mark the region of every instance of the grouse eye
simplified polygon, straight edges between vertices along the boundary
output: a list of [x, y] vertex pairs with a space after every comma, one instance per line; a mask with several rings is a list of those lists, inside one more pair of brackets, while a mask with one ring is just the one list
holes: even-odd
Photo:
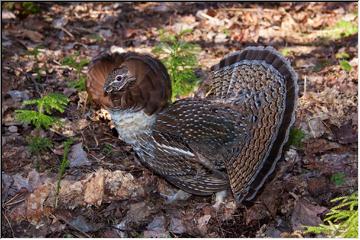
[[115, 78], [116, 81], [121, 81], [122, 80], [122, 76], [121, 75], [117, 75]]

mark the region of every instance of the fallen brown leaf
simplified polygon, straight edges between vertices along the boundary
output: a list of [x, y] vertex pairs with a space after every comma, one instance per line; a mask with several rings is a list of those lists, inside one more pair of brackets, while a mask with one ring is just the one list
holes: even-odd
[[318, 225], [323, 222], [322, 221], [320, 217], [320, 215], [325, 213], [328, 209], [324, 207], [320, 206], [314, 205], [306, 200], [304, 199], [299, 199], [294, 208], [291, 218], [291, 223], [294, 231], [295, 230], [303, 230], [305, 225], [306, 226], [314, 226]]
[[28, 38], [34, 42], [38, 43], [43, 41], [44, 36], [40, 33], [35, 31], [29, 30], [23, 29], [25, 30], [22, 30], [18, 33], [23, 37]]
[[100, 206], [102, 202], [104, 193], [104, 173], [103, 169], [99, 169], [101, 170], [97, 171], [87, 184], [85, 189], [84, 196], [84, 200], [87, 204]]

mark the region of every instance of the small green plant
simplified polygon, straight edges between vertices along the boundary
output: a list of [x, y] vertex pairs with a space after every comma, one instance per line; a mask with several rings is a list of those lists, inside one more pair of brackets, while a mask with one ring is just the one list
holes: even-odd
[[91, 62], [87, 59], [78, 59], [79, 53], [74, 53], [76, 54], [65, 57], [62, 61], [62, 64], [70, 67], [75, 69], [76, 71], [77, 76], [77, 80], [68, 82], [68, 86], [76, 89], [79, 91], [83, 91], [86, 89], [85, 86], [85, 79], [86, 79], [85, 75], [81, 72], [84, 67]]
[[40, 12], [40, 8], [33, 2], [23, 2], [22, 5], [22, 12], [24, 15], [35, 14]]
[[347, 60], [340, 60], [339, 62], [340, 66], [344, 71], [349, 72], [352, 70], [352, 66], [350, 64]]
[[105, 155], [108, 155], [112, 153], [113, 149], [112, 145], [106, 143], [103, 148], [102, 151]]
[[346, 175], [342, 172], [338, 172], [338, 173], [333, 174], [330, 179], [331, 181], [332, 182], [337, 186], [343, 185], [345, 183], [345, 179]]
[[52, 148], [53, 146], [53, 144], [51, 140], [45, 137], [33, 136], [31, 136], [27, 138], [27, 139], [29, 150], [31, 154], [35, 154], [37, 155], [44, 152], [45, 151]]
[[349, 59], [350, 57], [350, 55], [346, 52], [342, 51], [344, 52], [339, 52], [334, 56], [338, 59]]
[[289, 48], [284, 48], [280, 50], [281, 54], [286, 57], [290, 55], [292, 52], [293, 51]]
[[86, 80], [85, 76], [81, 75], [78, 80], [68, 82], [68, 87], [74, 88], [79, 91], [85, 91], [86, 87]]
[[305, 134], [301, 129], [295, 128], [291, 128], [290, 131], [289, 135], [289, 139], [287, 145], [292, 146], [290, 145], [297, 147], [302, 147], [302, 142], [305, 136]]
[[38, 99], [27, 100], [23, 102], [23, 106], [30, 105], [36, 105], [38, 111], [30, 110], [16, 110], [15, 112], [17, 120], [23, 123], [27, 123], [32, 124], [37, 128], [43, 128], [47, 129], [54, 124], [58, 122], [56, 118], [49, 115], [54, 109], [62, 113], [64, 112], [65, 108], [69, 102], [69, 99], [65, 96], [61, 94], [57, 93], [52, 93]]
[[46, 129], [47, 129], [55, 123], [56, 123], [56, 119], [52, 117], [37, 111], [29, 110], [17, 110], [15, 111], [16, 115], [16, 119], [21, 122], [34, 125], [36, 128], [40, 128], [42, 127]]
[[34, 56], [35, 58], [36, 59], [37, 59], [40, 53], [40, 49], [42, 49], [44, 48], [40, 45], [36, 46], [35, 48], [31, 48], [28, 50], [28, 54]]
[[153, 53], [157, 54], [161, 60], [164, 64], [168, 71], [172, 82], [172, 98], [173, 100], [180, 96], [183, 96], [190, 93], [197, 85], [199, 80], [196, 76], [194, 72], [195, 68], [198, 67], [197, 55], [201, 49], [198, 45], [186, 42], [182, 39], [185, 35], [191, 32], [191, 30], [185, 30], [180, 33], [176, 35], [167, 33], [161, 30], [159, 36], [160, 34], [160, 43], [153, 49]]
[[90, 61], [87, 59], [80, 59], [78, 58], [79, 54], [78, 52], [73, 55], [67, 56], [61, 61], [62, 64], [70, 67], [76, 69], [76, 70], [79, 74], [85, 65], [86, 66]]
[[351, 194], [353, 195], [341, 197], [331, 200], [331, 202], [340, 202], [338, 205], [330, 209], [330, 212], [326, 214], [326, 218], [324, 220], [325, 224], [321, 224], [318, 226], [307, 226], [305, 233], [324, 234], [330, 237], [345, 238], [358, 238], [358, 194], [356, 193]]
[[35, 161], [34, 166], [35, 164], [35, 169], [39, 170], [39, 164], [40, 154], [45, 152], [47, 150], [51, 149], [53, 145], [52, 141], [49, 139], [45, 137], [35, 136], [31, 136], [27, 138], [28, 146], [29, 150], [32, 155], [35, 155]]
[[66, 168], [68, 168], [70, 164], [69, 160], [68, 159], [68, 153], [69, 155], [71, 145], [74, 143], [73, 139], [69, 138], [64, 143], [64, 151], [62, 160], [59, 167], [58, 173], [58, 177], [56, 191], [56, 199], [55, 206], [57, 206], [58, 199], [58, 195], [61, 187], [60, 184], [61, 180], [63, 177], [65, 173]]
[[226, 28], [225, 27], [222, 31], [227, 37], [230, 36], [230, 31]]
[[333, 26], [329, 27], [323, 31], [324, 38], [325, 37], [327, 37], [334, 40], [344, 38], [342, 37], [347, 37], [352, 35], [357, 34], [358, 30], [357, 20], [355, 23], [355, 21], [353, 22], [344, 20], [340, 20]]
[[32, 2], [7, 2], [2, 6], [6, 9], [10, 11], [16, 10], [16, 14], [22, 15], [23, 16], [27, 16], [31, 14], [35, 14], [40, 12], [40, 8], [39, 7], [36, 3]]

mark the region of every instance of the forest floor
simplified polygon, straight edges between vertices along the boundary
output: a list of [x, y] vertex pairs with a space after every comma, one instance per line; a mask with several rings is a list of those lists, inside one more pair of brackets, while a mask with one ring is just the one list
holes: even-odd
[[[358, 124], [357, 101], [358, 74], [357, 3], [286, 3], [268, 4], [204, 3], [50, 3], [3, 5], [2, 18], [2, 200], [2, 237], [222, 237], [280, 237], [315, 236], [303, 233], [304, 225], [317, 225], [332, 206], [331, 199], [357, 191], [357, 141]], [[298, 140], [288, 147], [275, 172], [252, 203], [236, 206], [233, 198], [230, 194], [218, 210], [213, 207], [214, 197], [193, 196], [188, 200], [167, 204], [165, 196], [175, 193], [177, 189], [139, 163], [135, 158], [132, 148], [119, 140], [107, 121], [101, 118], [91, 102], [84, 106], [84, 93], [72, 87], [69, 82], [85, 77], [88, 62], [101, 52], [116, 47], [129, 51], [150, 52], [159, 41], [159, 29], [175, 33], [183, 29], [192, 29], [185, 39], [202, 47], [198, 59], [202, 70], [200, 75], [205, 76], [210, 67], [227, 54], [250, 45], [271, 45], [288, 58], [299, 76], [299, 99], [295, 127]], [[55, 113], [64, 122], [61, 128], [37, 131], [32, 125], [19, 123], [15, 118], [15, 110], [24, 108], [21, 101], [40, 97], [53, 92], [62, 93], [71, 99], [64, 113]], [[28, 145], [28, 136], [38, 135], [51, 139], [53, 146], [39, 155], [30, 153]], [[56, 191], [59, 168], [64, 152], [64, 141], [70, 137], [75, 140], [69, 155], [70, 165], [62, 178], [59, 192]]]

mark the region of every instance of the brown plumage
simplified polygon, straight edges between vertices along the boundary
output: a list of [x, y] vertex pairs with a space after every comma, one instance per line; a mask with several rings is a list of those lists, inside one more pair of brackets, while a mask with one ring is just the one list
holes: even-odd
[[87, 90], [94, 101], [108, 108], [119, 133], [119, 137], [133, 146], [142, 163], [183, 190], [197, 195], [207, 195], [224, 190], [230, 187], [237, 201], [251, 200], [273, 170], [282, 152], [283, 147], [288, 138], [290, 128], [294, 121], [297, 92], [297, 77], [287, 60], [271, 47], [249, 47], [242, 51], [229, 55], [212, 67], [208, 78], [200, 88], [206, 92], [206, 97], [202, 99], [182, 99], [170, 105], [171, 89], [169, 77], [164, 66], [157, 60], [150, 56], [133, 53], [119, 54], [105, 54], [94, 60], [89, 69], [89, 76], [87, 84]]
[[[94, 102], [109, 108], [125, 109], [134, 108], [144, 109], [147, 114], [152, 114], [161, 110], [168, 104], [171, 96], [171, 83], [167, 71], [161, 62], [147, 55], [142, 55], [130, 52], [121, 54], [117, 53], [111, 54], [107, 53], [101, 54], [92, 61], [89, 67], [88, 76], [88, 80], [86, 84], [87, 90]], [[130, 74], [136, 78], [135, 83], [128, 87], [125, 92], [119, 94], [115, 92], [109, 95], [106, 95], [103, 88], [109, 74], [115, 69], [121, 67], [126, 67]]]

